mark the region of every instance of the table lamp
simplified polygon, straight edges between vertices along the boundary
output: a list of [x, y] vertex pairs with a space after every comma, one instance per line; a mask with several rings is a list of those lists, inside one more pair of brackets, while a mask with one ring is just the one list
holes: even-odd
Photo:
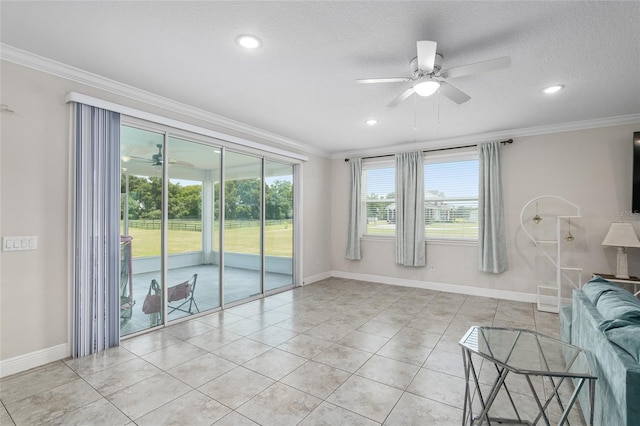
[[625, 249], [627, 247], [640, 247], [640, 243], [631, 223], [621, 222], [613, 222], [602, 244], [604, 246], [611, 246], [618, 247], [617, 258], [617, 271], [615, 275], [616, 278], [625, 279], [629, 279], [627, 257]]

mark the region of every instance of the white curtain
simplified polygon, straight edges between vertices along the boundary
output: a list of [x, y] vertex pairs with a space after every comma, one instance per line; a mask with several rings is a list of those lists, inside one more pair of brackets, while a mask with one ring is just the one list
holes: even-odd
[[407, 266], [424, 266], [426, 262], [424, 231], [424, 174], [423, 153], [419, 151], [406, 153], [396, 154], [396, 263]]
[[75, 166], [75, 183], [73, 309], [73, 342], [72, 354], [75, 359], [119, 344], [119, 272], [120, 246], [119, 242], [120, 228], [120, 114], [77, 103], [74, 106], [73, 127]]
[[479, 185], [478, 218], [479, 226], [478, 235], [479, 269], [484, 272], [501, 273], [508, 269], [505, 231], [503, 194], [501, 182], [501, 152], [502, 144], [498, 142], [478, 144], [479, 170]]
[[346, 254], [346, 258], [350, 260], [361, 260], [361, 254], [360, 239], [362, 235], [361, 225], [362, 215], [361, 193], [362, 177], [362, 160], [359, 158], [349, 158], [350, 180], [349, 218], [348, 225], [348, 237]]

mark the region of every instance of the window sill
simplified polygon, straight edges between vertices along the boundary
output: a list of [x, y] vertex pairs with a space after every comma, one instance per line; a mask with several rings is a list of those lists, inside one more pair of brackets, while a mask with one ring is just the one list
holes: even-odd
[[395, 241], [395, 235], [391, 235], [387, 236], [383, 235], [363, 235], [360, 240], [371, 241]]

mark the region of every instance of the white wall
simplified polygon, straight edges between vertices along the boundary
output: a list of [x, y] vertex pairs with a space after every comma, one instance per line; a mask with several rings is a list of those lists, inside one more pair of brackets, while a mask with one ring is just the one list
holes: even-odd
[[[331, 170], [331, 161], [320, 157], [310, 156], [310, 162], [303, 164], [303, 204], [304, 208], [303, 215], [303, 226], [304, 244], [302, 253], [303, 259], [303, 269], [304, 283], [308, 284], [330, 276], [332, 243], [330, 230], [332, 219], [329, 206], [331, 201], [332, 183], [329, 177]], [[320, 249], [328, 246], [328, 250]]]
[[[71, 232], [70, 189], [69, 106], [63, 102], [66, 92], [75, 91], [121, 104], [266, 144], [270, 142], [216, 126], [102, 90], [11, 63], [1, 61], [1, 102], [10, 106], [16, 113], [2, 113], [0, 156], [0, 235], [5, 236], [21, 236], [34, 235], [38, 237], [38, 249], [34, 251], [0, 252], [0, 375], [69, 356], [69, 348], [71, 284], [69, 244]], [[330, 160], [312, 154], [309, 161], [303, 165], [302, 176], [305, 190], [303, 200], [304, 257], [303, 278], [311, 275], [326, 274], [330, 271], [329, 220], [326, 209], [330, 202], [328, 182], [324, 182], [330, 168]]]
[[38, 251], [0, 252], [1, 273], [0, 278], [0, 358], [4, 359], [66, 344], [68, 331], [68, 261], [67, 250], [68, 232], [69, 166], [68, 133], [69, 121], [66, 106], [63, 102], [64, 85], [56, 78], [26, 70], [18, 77], [19, 70], [3, 63], [1, 79], [2, 102], [11, 106], [15, 114], [2, 113], [0, 179], [1, 236], [38, 236]]
[[[568, 247], [564, 261], [584, 269], [586, 279], [591, 272], [614, 273], [616, 265], [614, 249], [602, 247], [601, 243], [615, 214], [624, 214], [624, 221], [631, 221], [640, 236], [640, 217], [631, 215], [632, 155], [632, 137], [634, 131], [640, 131], [640, 124], [627, 125], [518, 138], [503, 149], [503, 177], [507, 242], [510, 268], [506, 273], [498, 275], [477, 272], [477, 245], [427, 244], [427, 267], [416, 268], [399, 266], [394, 263], [394, 241], [389, 239], [362, 239], [362, 261], [345, 260], [348, 208], [348, 164], [342, 159], [333, 160], [331, 172], [332, 180], [332, 267], [334, 274], [349, 277], [369, 278], [385, 282], [397, 282], [428, 287], [444, 287], [457, 291], [496, 295], [524, 300], [533, 300], [536, 293], [537, 279], [546, 277], [548, 270], [520, 228], [520, 211], [527, 202], [537, 196], [550, 194], [563, 197], [581, 206], [583, 218], [573, 223], [572, 234], [577, 238]], [[630, 274], [640, 275], [640, 249], [628, 249]]]

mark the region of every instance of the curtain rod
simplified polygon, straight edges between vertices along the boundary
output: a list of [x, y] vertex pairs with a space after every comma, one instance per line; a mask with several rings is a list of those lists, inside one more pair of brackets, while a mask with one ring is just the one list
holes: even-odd
[[[475, 144], [473, 145], [460, 146], [443, 148], [429, 150], [425, 150], [421, 151], [424, 153], [429, 152], [446, 151], [447, 150], [458, 149], [476, 147], [479, 145]], [[395, 154], [385, 154], [387, 155], [382, 155], [363, 157], [361, 158], [364, 159], [380, 158], [385, 157], [392, 156]], [[513, 139], [507, 139], [509, 140], [500, 141], [503, 145], [507, 144], [511, 144], [513, 143]], [[350, 160], [347, 158], [345, 158], [344, 162], [348, 162]]]

